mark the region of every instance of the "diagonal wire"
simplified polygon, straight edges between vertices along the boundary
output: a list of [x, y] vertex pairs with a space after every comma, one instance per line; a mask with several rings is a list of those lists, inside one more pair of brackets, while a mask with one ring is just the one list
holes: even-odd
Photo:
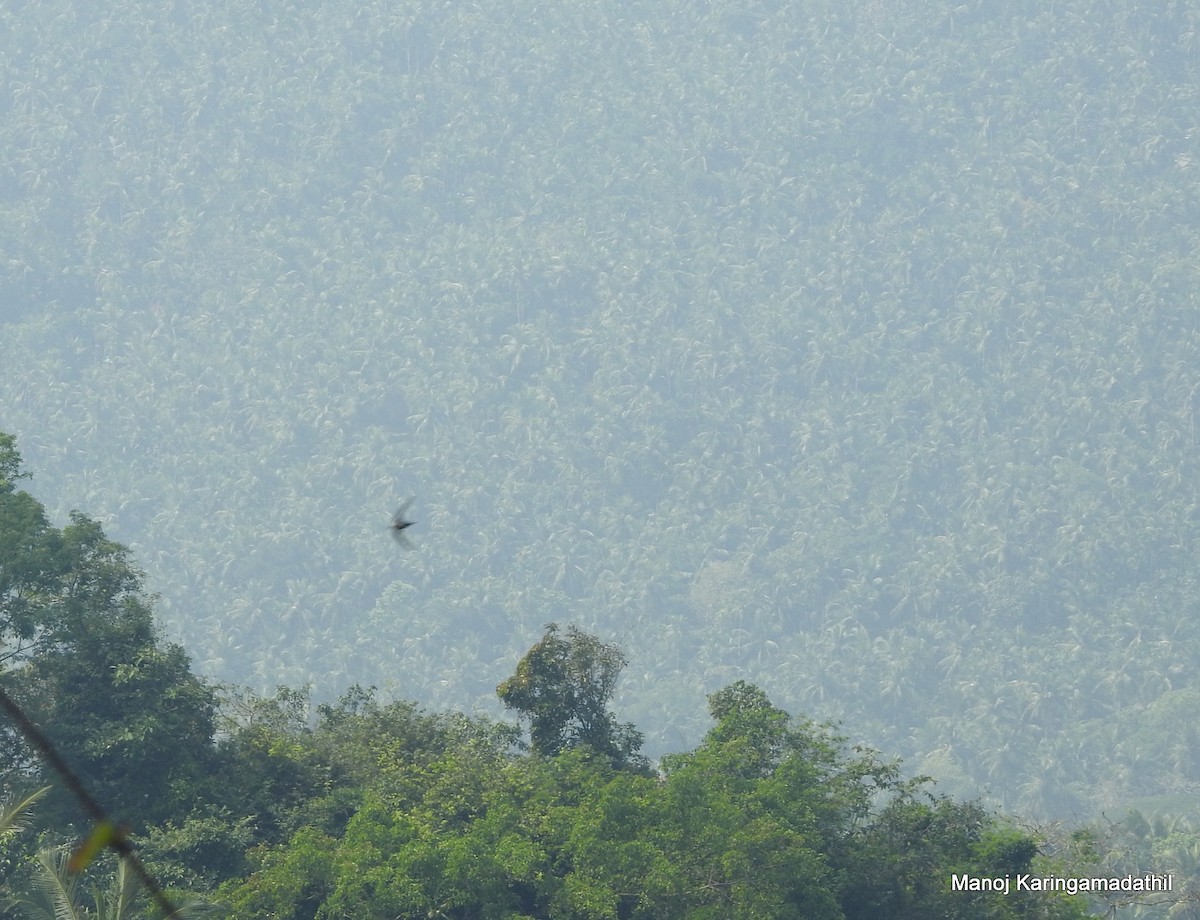
[[182, 917], [180, 910], [174, 906], [138, 858], [126, 834], [115, 825], [104, 809], [90, 793], [79, 778], [67, 764], [44, 733], [7, 694], [0, 686], [0, 705], [15, 723], [29, 742], [60, 777], [98, 829], [104, 826], [115, 828], [107, 844], [126, 860], [166, 919]]

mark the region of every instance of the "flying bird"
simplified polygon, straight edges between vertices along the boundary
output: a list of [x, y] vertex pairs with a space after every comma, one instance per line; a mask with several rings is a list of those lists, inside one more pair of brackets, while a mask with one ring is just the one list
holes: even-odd
[[390, 528], [392, 535], [400, 545], [407, 549], [414, 549], [413, 545], [402, 532], [417, 522], [404, 519], [404, 515], [414, 499], [410, 498], [409, 500], [403, 503], [393, 516]]

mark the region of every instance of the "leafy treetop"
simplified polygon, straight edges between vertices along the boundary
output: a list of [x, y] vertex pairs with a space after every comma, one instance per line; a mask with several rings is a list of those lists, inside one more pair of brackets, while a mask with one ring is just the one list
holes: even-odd
[[540, 755], [554, 756], [572, 747], [585, 746], [607, 759], [615, 766], [645, 768], [647, 762], [638, 754], [643, 736], [630, 724], [618, 723], [608, 708], [619, 674], [627, 661], [619, 646], [607, 644], [573, 626], [569, 626], [565, 637], [559, 634], [557, 623], [547, 625], [544, 636], [519, 662], [516, 673], [498, 686], [497, 693], [503, 704], [529, 722], [532, 749]]

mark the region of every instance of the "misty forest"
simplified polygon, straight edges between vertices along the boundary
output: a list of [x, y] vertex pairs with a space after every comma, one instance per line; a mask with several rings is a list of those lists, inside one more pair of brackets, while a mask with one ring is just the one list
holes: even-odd
[[[127, 831], [147, 867], [181, 903], [234, 918], [653, 918], [1200, 917], [1200, 509], [1200, 11], [1188, 3], [709, 0], [354, 0], [27, 2], [0, 10], [0, 681]], [[0, 878], [8, 916], [158, 916], [112, 848], [68, 872], [89, 821], [16, 725], [0, 720]], [[1174, 872], [1173, 898], [986, 897], [947, 890], [952, 872]]]

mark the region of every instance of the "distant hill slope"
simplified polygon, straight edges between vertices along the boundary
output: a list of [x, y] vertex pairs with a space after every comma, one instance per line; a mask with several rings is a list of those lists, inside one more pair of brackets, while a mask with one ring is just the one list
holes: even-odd
[[[744, 676], [792, 712], [844, 719], [848, 732], [905, 755], [956, 795], [981, 790], [1031, 813], [1059, 814], [1196, 788], [1200, 764], [1184, 718], [1197, 686], [1197, 224], [1197, 19], [1181, 5], [1150, 12], [1085, 0], [1054, 4], [812, 3], [289, 3], [84, 6], [49, 0], [5, 13], [0, 73], [0, 253], [0, 428], [14, 432], [51, 510], [85, 507], [146, 566], [169, 625], [207, 675], [262, 687], [309, 682], [325, 697], [356, 681], [386, 685], [436, 706], [495, 707], [494, 687], [548, 620], [575, 621], [630, 650], [620, 707], [658, 753], [696, 742], [702, 694]], [[385, 531], [396, 501], [415, 492], [414, 553], [399, 555]]]

